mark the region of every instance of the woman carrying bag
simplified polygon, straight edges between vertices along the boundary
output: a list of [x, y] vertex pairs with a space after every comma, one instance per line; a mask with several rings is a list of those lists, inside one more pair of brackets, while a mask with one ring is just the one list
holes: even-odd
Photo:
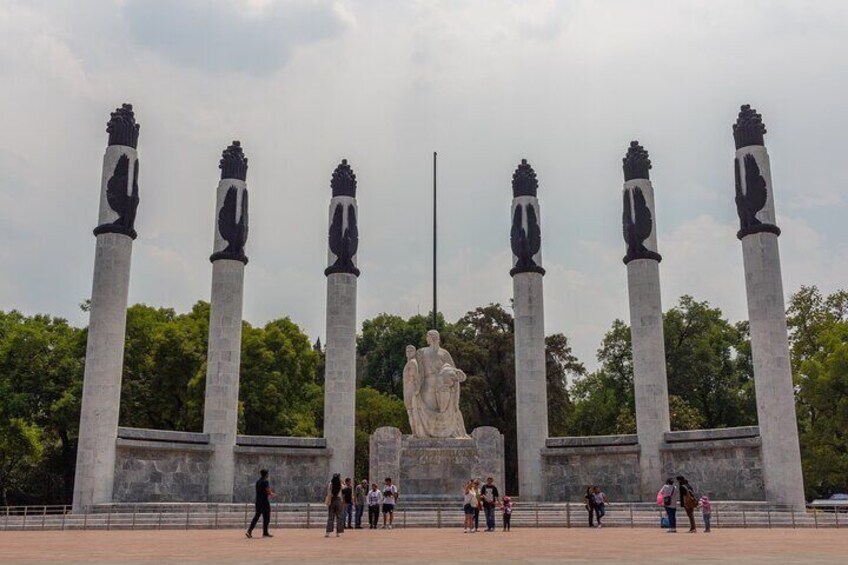
[[343, 508], [341, 495], [342, 487], [341, 479], [339, 474], [334, 474], [327, 488], [327, 494], [325, 498], [325, 503], [328, 509], [328, 513], [325, 537], [328, 538], [333, 530], [335, 521], [336, 538], [344, 531]]

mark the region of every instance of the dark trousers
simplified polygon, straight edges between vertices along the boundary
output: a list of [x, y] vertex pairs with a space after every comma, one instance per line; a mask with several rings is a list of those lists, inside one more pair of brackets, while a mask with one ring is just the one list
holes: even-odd
[[503, 522], [503, 530], [506, 531], [510, 531], [510, 525], [511, 515], [509, 514], [503, 514], [502, 518]]
[[480, 511], [479, 507], [474, 509], [474, 518], [473, 522], [474, 524], [474, 529], [477, 530], [479, 526], [479, 521]]
[[596, 507], [593, 505], [586, 505], [586, 508], [588, 512], [589, 527], [594, 527], [594, 519], [596, 512]]
[[269, 533], [268, 529], [270, 521], [271, 510], [270, 503], [263, 505], [256, 505], [256, 511], [248, 529], [251, 534], [261, 516], [263, 520], [263, 535], [268, 535]]
[[344, 503], [344, 515], [347, 528], [352, 528], [353, 510], [353, 503]]
[[670, 506], [666, 506], [665, 509], [668, 517], [669, 523], [669, 529], [676, 529], [677, 524], [676, 523], [676, 507]]
[[328, 513], [326, 529], [326, 533], [331, 533], [335, 524], [336, 532], [339, 534], [344, 532], [344, 527], [342, 503], [341, 499], [335, 497], [328, 507]]
[[597, 504], [595, 507], [597, 523], [601, 526], [601, 518], [605, 516], [605, 505], [603, 504]]
[[494, 530], [496, 526], [495, 521], [495, 505], [485, 505], [484, 508], [487, 529]]
[[686, 508], [684, 508], [690, 523], [690, 531], [695, 531], [696, 529], [694, 515], [694, 509]]
[[368, 506], [368, 512], [369, 526], [372, 528], [376, 528], [378, 524], [379, 518], [380, 509], [379, 505]]
[[358, 503], [355, 507], [355, 528], [361, 528], [362, 524], [362, 518], [364, 511], [364, 505]]

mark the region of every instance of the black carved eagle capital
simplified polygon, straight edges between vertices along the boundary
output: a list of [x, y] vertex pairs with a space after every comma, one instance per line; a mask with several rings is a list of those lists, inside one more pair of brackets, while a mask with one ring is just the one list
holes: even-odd
[[[350, 202], [338, 201], [334, 207], [328, 233], [328, 242], [329, 248], [336, 260], [324, 270], [325, 274], [344, 273], [352, 274], [358, 277], [360, 273], [354, 262], [358, 249], [358, 235], [357, 214], [355, 204]], [[356, 177], [347, 160], [343, 159], [333, 172], [331, 181], [332, 197], [338, 197], [343, 196], [355, 198], [357, 185]]]
[[[653, 232], [654, 226], [652, 213], [642, 189], [637, 185], [623, 191], [623, 214], [622, 219], [624, 240], [626, 244], [626, 254], [622, 261], [626, 264], [637, 259], [652, 259], [658, 261], [662, 260], [661, 254], [649, 249], [643, 244]], [[623, 160], [623, 169], [625, 182], [637, 179], [649, 180], [649, 171], [652, 167], [648, 152], [636, 141], [632, 141]]]
[[[512, 252], [516, 259], [515, 265], [510, 271], [511, 277], [518, 273], [531, 272], [545, 274], [545, 269], [536, 263], [534, 258], [539, 252], [541, 248], [541, 231], [538, 219], [538, 213], [533, 202], [523, 203], [517, 202], [514, 209], [510, 238]], [[514, 198], [525, 196], [537, 196], [538, 182], [535, 171], [526, 159], [522, 160], [513, 174], [512, 185]]]

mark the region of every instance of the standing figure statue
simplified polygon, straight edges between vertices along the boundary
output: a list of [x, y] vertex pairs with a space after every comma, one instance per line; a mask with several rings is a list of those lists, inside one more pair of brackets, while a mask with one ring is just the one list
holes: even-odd
[[412, 346], [407, 346], [407, 363], [403, 372], [404, 399], [409, 416], [412, 432], [415, 437], [446, 438], [468, 438], [459, 405], [460, 384], [466, 380], [466, 374], [456, 367], [450, 354], [440, 346], [439, 332], [431, 329], [427, 334], [428, 346], [417, 350]]

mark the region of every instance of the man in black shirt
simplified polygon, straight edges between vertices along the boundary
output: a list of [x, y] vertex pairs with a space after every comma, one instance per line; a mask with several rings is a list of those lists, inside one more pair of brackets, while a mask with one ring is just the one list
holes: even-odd
[[486, 521], [487, 532], [494, 532], [496, 527], [495, 520], [495, 510], [497, 506], [499, 498], [499, 493], [497, 487], [495, 486], [493, 477], [488, 477], [486, 480], [486, 484], [482, 487], [481, 492]]
[[344, 485], [341, 492], [344, 508], [344, 517], [346, 524], [346, 528], [350, 529], [352, 528], [353, 508], [353, 490], [351, 478], [346, 478], [344, 481]]
[[270, 519], [271, 510], [270, 503], [270, 498], [276, 495], [270, 487], [268, 479], [268, 472], [265, 468], [260, 471], [260, 477], [255, 484], [256, 495], [255, 504], [255, 514], [246, 533], [246, 538], [252, 538], [252, 532], [258, 521], [261, 515], [263, 521], [263, 537], [273, 537], [268, 530]]

